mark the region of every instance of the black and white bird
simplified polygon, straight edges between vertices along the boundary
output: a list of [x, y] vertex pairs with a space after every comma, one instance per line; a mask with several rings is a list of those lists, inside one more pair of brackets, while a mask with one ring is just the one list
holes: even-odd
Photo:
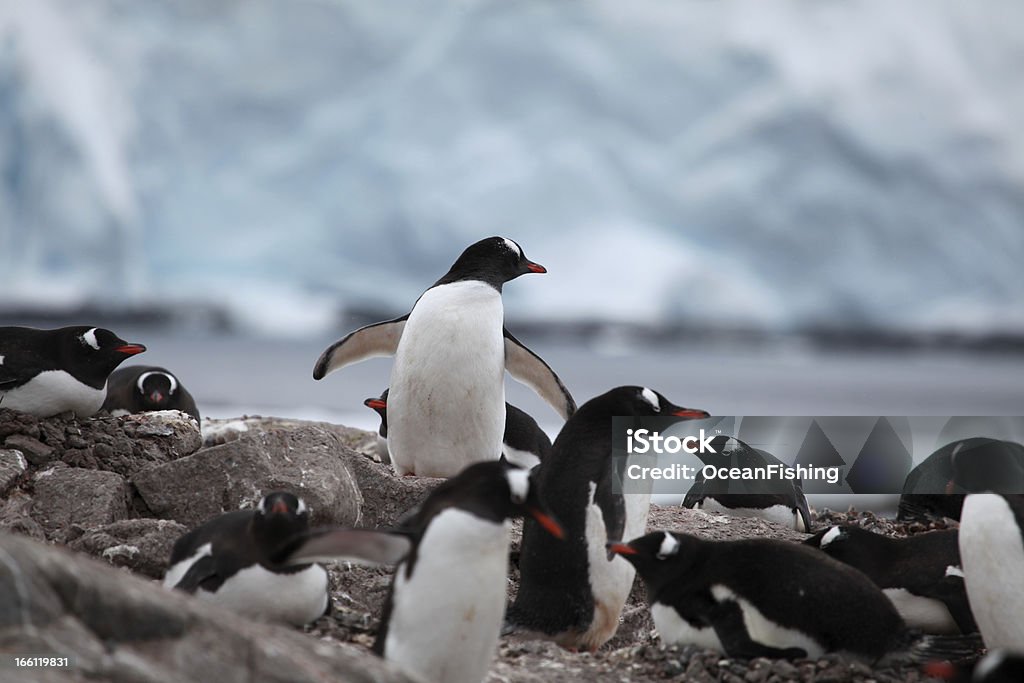
[[547, 510], [529, 471], [502, 460], [475, 463], [440, 485], [395, 530], [322, 529], [300, 536], [282, 550], [280, 558], [291, 563], [340, 559], [387, 564], [398, 563], [373, 651], [403, 668], [419, 680], [458, 683], [478, 683], [485, 678], [496, 650], [505, 603], [511, 518], [528, 515], [555, 538], [562, 538], [563, 530]]
[[803, 542], [807, 545], [817, 548], [834, 558], [863, 572], [875, 583], [892, 602], [908, 626], [929, 633], [972, 633], [977, 631], [968, 603], [960, 560], [957, 530], [953, 529], [924, 533], [902, 538], [884, 536], [853, 525], [841, 525], [822, 530]]
[[[787, 479], [779, 477], [767, 479], [733, 480], [717, 478], [708, 480], [699, 472], [681, 506], [688, 508], [695, 508], [711, 513], [747, 517], [756, 517], [778, 523], [795, 531], [808, 532], [811, 528], [810, 511], [799, 479]], [[765, 471], [769, 465], [786, 466], [779, 459], [766, 451], [754, 448], [734, 437], [719, 435], [711, 441], [715, 453], [696, 453], [704, 465]]]
[[273, 554], [287, 541], [308, 530], [310, 511], [301, 499], [290, 493], [277, 491], [265, 495], [254, 509], [237, 510], [217, 516], [181, 537], [175, 544], [163, 583], [165, 587], [182, 590], [246, 616], [301, 626], [325, 614], [329, 606], [327, 571], [318, 564], [305, 563], [285, 565], [272, 561]]
[[1016, 442], [982, 437], [973, 437], [953, 441], [936, 450], [910, 472], [905, 481], [899, 504], [898, 519], [912, 519], [933, 516], [959, 519], [964, 498], [968, 493], [989, 491], [1013, 494], [1024, 493], [1024, 446]]
[[314, 380], [352, 363], [376, 356], [394, 355], [388, 401], [388, 447], [396, 474], [441, 477], [453, 476], [471, 462], [499, 458], [505, 423], [504, 371], [531, 387], [564, 418], [572, 414], [576, 406], [568, 390], [548, 365], [503, 328], [502, 284], [527, 273], [543, 273], [547, 270], [526, 258], [518, 244], [508, 238], [490, 237], [471, 245], [460, 255], [449, 271], [419, 297], [410, 313], [397, 319], [371, 325], [353, 332], [326, 349], [314, 366]]
[[[509, 462], [530, 469], [538, 465], [551, 449], [551, 440], [530, 415], [513, 405], [506, 403], [506, 420], [502, 443], [502, 453]], [[388, 436], [387, 401], [389, 390], [385, 389], [380, 397], [364, 399], [364, 405], [376, 411], [381, 420], [376, 445], [376, 452], [381, 462], [390, 463], [387, 440]]]
[[507, 632], [550, 639], [569, 649], [596, 650], [613, 636], [636, 573], [629, 563], [607, 555], [606, 543], [636, 536], [645, 531], [650, 501], [650, 490], [624, 493], [615, 490], [626, 464], [613, 458], [612, 417], [649, 416], [701, 419], [708, 417], [706, 411], [677, 407], [656, 391], [640, 386], [621, 386], [588, 401], [568, 420], [557, 437], [548, 456], [537, 470], [539, 481], [553, 512], [566, 528], [566, 542], [555, 542], [530, 520], [525, 520], [520, 558], [520, 588], [506, 618]]
[[193, 397], [174, 374], [162, 367], [153, 366], [133, 365], [116, 370], [110, 377], [108, 382], [107, 397], [102, 407], [115, 416], [151, 411], [176, 410], [186, 413], [199, 422], [200, 415]]
[[989, 493], [969, 494], [964, 501], [959, 532], [959, 548], [963, 563], [964, 579], [971, 610], [988, 649], [1003, 649], [1024, 654], [1024, 546], [1024, 496]]
[[102, 407], [107, 391], [107, 380], [112, 371], [124, 360], [145, 350], [144, 345], [126, 342], [109, 330], [86, 326], [72, 326], [55, 329], [39, 329], [23, 327], [0, 327], [0, 407], [22, 411], [40, 417], [48, 417], [70, 411], [80, 418], [94, 415]]
[[733, 541], [709, 541], [687, 534], [659, 531], [608, 548], [632, 563], [645, 583], [654, 623], [662, 640], [668, 644], [691, 644], [741, 658], [816, 658], [828, 652], [840, 652], [871, 663], [888, 656], [909, 661], [972, 657], [979, 642], [970, 636], [921, 636], [909, 630], [892, 604], [863, 573], [807, 546], [773, 539], [749, 539]]

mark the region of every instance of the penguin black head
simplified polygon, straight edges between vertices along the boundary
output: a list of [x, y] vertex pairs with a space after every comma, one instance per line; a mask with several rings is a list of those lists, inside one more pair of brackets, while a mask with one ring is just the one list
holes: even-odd
[[633, 386], [621, 386], [606, 393], [603, 398], [608, 402], [615, 415], [630, 416], [677, 417], [691, 419], [703, 419], [711, 416], [705, 410], [685, 408], [674, 404], [661, 394], [647, 387]]
[[252, 522], [254, 536], [266, 538], [273, 546], [281, 539], [306, 531], [309, 526], [309, 510], [302, 499], [289, 492], [275, 491], [264, 496], [256, 506]]
[[546, 268], [526, 258], [522, 248], [511, 239], [496, 236], [481, 240], [469, 246], [454, 263], [448, 273], [439, 280], [435, 285], [467, 280], [480, 280], [490, 284], [500, 291], [503, 283], [529, 273], [547, 273]]
[[178, 388], [177, 378], [169, 372], [161, 370], [154, 370], [140, 374], [136, 381], [135, 389], [139, 395], [139, 402], [143, 409], [149, 411], [165, 410], [169, 408]]
[[364, 400], [364, 405], [372, 409], [377, 413], [381, 420], [381, 424], [379, 430], [379, 434], [383, 437], [387, 438], [387, 399], [390, 388], [386, 388], [378, 398], [368, 398]]
[[102, 328], [83, 326], [72, 326], [57, 330], [59, 354], [62, 364], [74, 374], [87, 380], [100, 379], [102, 384], [118, 365], [128, 358], [146, 350], [145, 346], [126, 342], [110, 331]]
[[479, 517], [497, 522], [528, 515], [532, 517], [549, 533], [559, 539], [564, 538], [564, 531], [561, 525], [550, 512], [542, 499], [535, 478], [530, 471], [510, 463], [503, 456], [500, 460], [475, 463], [467, 467], [454, 477], [447, 480], [437, 488], [414, 514], [415, 518], [427, 520], [446, 507], [459, 507]]
[[946, 494], [960, 494], [970, 492], [1024, 493], [1024, 447], [1014, 442], [987, 438], [973, 438], [963, 440], [955, 446], [950, 456], [952, 475], [946, 489]]
[[656, 588], [674, 580], [694, 561], [695, 552], [701, 543], [700, 539], [684, 534], [678, 534], [666, 531], [657, 531], [625, 543], [612, 542], [606, 545], [610, 554], [618, 555], [630, 562], [647, 585]]
[[874, 534], [859, 527], [848, 525], [836, 525], [820, 531], [802, 542], [806, 545], [817, 548], [838, 559], [842, 560], [845, 555], [848, 545], [847, 541], [855, 534]]

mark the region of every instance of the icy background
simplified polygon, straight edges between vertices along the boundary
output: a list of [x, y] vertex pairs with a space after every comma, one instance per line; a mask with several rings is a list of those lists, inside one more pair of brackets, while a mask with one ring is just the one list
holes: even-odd
[[247, 331], [301, 337], [335, 332], [337, 311], [348, 305], [403, 310], [468, 244], [491, 233], [511, 236], [551, 272], [544, 278], [524, 278], [505, 289], [508, 316], [520, 319], [663, 321], [781, 330], [820, 325], [979, 333], [1024, 332], [1024, 4], [1017, 2], [661, 2], [331, 2], [327, 0], [177, 0], [173, 2], [35, 0], [0, 4], [0, 307], [144, 306], [162, 302], [224, 306]]

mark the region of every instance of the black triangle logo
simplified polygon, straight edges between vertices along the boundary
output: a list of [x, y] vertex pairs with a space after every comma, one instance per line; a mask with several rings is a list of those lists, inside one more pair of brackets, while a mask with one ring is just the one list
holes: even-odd
[[887, 418], [881, 417], [876, 423], [850, 470], [846, 480], [854, 493], [897, 493], [901, 491], [911, 467], [912, 458], [906, 446], [897, 434]]
[[[822, 429], [816, 420], [813, 420], [802, 443], [793, 464], [807, 467], [845, 467], [846, 463]], [[842, 491], [837, 485], [829, 484], [822, 480], [806, 479], [803, 486], [805, 492], [824, 493], [836, 493]]]

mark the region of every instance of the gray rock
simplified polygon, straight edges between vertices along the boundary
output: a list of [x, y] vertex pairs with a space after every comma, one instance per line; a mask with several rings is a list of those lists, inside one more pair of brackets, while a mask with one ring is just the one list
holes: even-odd
[[158, 579], [163, 577], [174, 542], [188, 530], [185, 526], [174, 521], [141, 518], [123, 520], [91, 530], [69, 543], [69, 548], [99, 557], [116, 566], [125, 567], [144, 575]]
[[46, 540], [46, 535], [42, 526], [32, 518], [31, 513], [33, 500], [26, 492], [15, 490], [7, 494], [0, 507], [0, 531], [6, 531], [21, 534], [39, 540]]
[[391, 665], [356, 647], [320, 642], [290, 628], [248, 621], [222, 610], [67, 551], [14, 536], [0, 534], [0, 594], [7, 599], [0, 600], [0, 651], [74, 657], [75, 669], [64, 672], [52, 670], [36, 680], [80, 680], [172, 682], [213, 681], [220, 683], [308, 683], [327, 681], [406, 683], [410, 680]]
[[312, 510], [312, 522], [316, 525], [331, 524], [358, 525], [363, 498], [356, 481], [338, 452], [341, 448], [336, 437], [316, 424], [304, 423], [297, 426], [280, 427], [249, 433], [217, 446], [202, 449], [192, 455], [138, 472], [132, 480], [144, 504], [155, 516], [175, 520], [191, 527], [225, 511], [252, 506], [264, 493], [277, 489], [290, 491], [303, 497]]
[[31, 436], [24, 434], [14, 434], [7, 437], [4, 442], [5, 448], [19, 450], [26, 458], [30, 462], [37, 467], [45, 464], [52, 460], [54, 455], [54, 449]]
[[0, 449], [0, 495], [5, 494], [22, 476], [28, 468], [28, 464], [26, 459], [21, 451], [14, 449]]
[[34, 492], [31, 516], [44, 530], [48, 539], [66, 543], [80, 529], [94, 528], [129, 517], [130, 494], [126, 481], [117, 473], [70, 467], [61, 467], [39, 471], [34, 478]]

